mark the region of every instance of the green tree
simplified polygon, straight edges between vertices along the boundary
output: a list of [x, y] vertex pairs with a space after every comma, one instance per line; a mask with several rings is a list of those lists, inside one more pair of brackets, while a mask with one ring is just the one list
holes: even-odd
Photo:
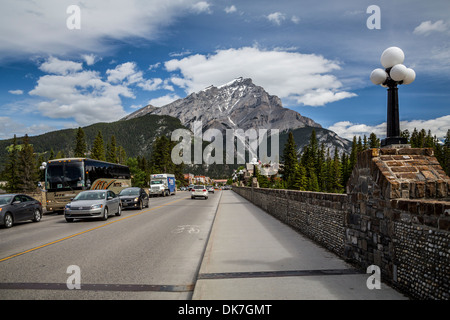
[[343, 188], [341, 181], [341, 166], [338, 151], [336, 147], [335, 149], [334, 156], [332, 161], [331, 172], [331, 192], [336, 193], [341, 193], [344, 191]]
[[91, 150], [91, 158], [97, 160], [105, 161], [105, 152], [103, 136], [100, 130], [94, 140], [92, 149]]
[[37, 185], [38, 175], [35, 155], [34, 154], [33, 146], [29, 142], [29, 138], [27, 134], [23, 139], [23, 146], [18, 155], [18, 159], [19, 175], [18, 173], [19, 184], [18, 186], [20, 191], [25, 192], [30, 192], [35, 190]]
[[444, 142], [443, 149], [442, 154], [443, 152], [443, 161], [442, 166], [447, 175], [450, 176], [450, 129], [448, 129]]
[[7, 149], [8, 153], [8, 160], [6, 164], [4, 175], [7, 181], [6, 190], [9, 192], [16, 192], [19, 188], [19, 166], [18, 162], [19, 156], [19, 152], [20, 148], [17, 144], [17, 140], [16, 135], [14, 135], [13, 142]]
[[106, 161], [114, 163], [119, 163], [117, 153], [118, 149], [117, 148], [117, 144], [116, 140], [115, 135], [112, 135], [110, 141], [107, 145], [106, 157]]
[[126, 164], [127, 156], [125, 150], [122, 146], [118, 146], [117, 151], [118, 163], [121, 164]]
[[286, 183], [291, 180], [295, 174], [296, 169], [298, 165], [297, 148], [292, 132], [289, 132], [288, 139], [284, 147], [282, 158], [283, 164], [283, 179]]
[[148, 187], [146, 183], [146, 173], [139, 168], [138, 162], [137, 158], [134, 158], [130, 157], [129, 159], [128, 157], [126, 164], [129, 168], [132, 176], [132, 186], [137, 187], [143, 187], [141, 188]]
[[381, 139], [377, 138], [376, 134], [372, 132], [369, 137], [368, 144], [369, 144], [369, 148], [380, 148], [381, 145], [380, 140]]
[[86, 151], [87, 153], [87, 148], [85, 134], [84, 130], [80, 127], [79, 127], [76, 134], [74, 152], [74, 157], [85, 157]]

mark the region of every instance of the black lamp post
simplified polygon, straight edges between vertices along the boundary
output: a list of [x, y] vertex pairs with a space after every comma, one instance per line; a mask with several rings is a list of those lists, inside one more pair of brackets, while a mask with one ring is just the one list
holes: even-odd
[[384, 51], [381, 57], [381, 63], [385, 69], [376, 69], [372, 71], [370, 78], [373, 83], [377, 85], [381, 85], [388, 88], [387, 111], [387, 131], [386, 138], [381, 141], [381, 146], [384, 147], [392, 145], [405, 144], [407, 143], [407, 139], [400, 136], [401, 134], [399, 120], [398, 85], [401, 84], [411, 84], [415, 79], [415, 73], [413, 69], [406, 67], [402, 64], [404, 60], [404, 53], [399, 47], [390, 47]]

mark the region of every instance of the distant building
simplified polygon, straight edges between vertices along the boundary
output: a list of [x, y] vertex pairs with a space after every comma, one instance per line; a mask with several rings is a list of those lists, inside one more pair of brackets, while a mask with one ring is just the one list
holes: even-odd
[[193, 184], [195, 183], [194, 176], [194, 174], [189, 173], [185, 173], [184, 176], [185, 181], [189, 184], [187, 185]]

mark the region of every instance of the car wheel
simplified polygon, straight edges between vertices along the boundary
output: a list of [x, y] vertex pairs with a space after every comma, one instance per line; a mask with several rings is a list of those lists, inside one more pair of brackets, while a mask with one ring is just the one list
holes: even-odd
[[40, 221], [42, 217], [41, 213], [37, 208], [34, 213], [33, 220], [33, 222], [38, 222]]
[[143, 202], [141, 199], [139, 202], [139, 210], [142, 210], [143, 208]]
[[104, 212], [102, 219], [102, 220], [106, 221], [108, 218], [108, 209], [109, 208], [105, 207]]
[[206, 200], [209, 198], [206, 196], [205, 199]]
[[195, 199], [195, 197], [193, 196], [191, 196], [191, 199]]
[[11, 214], [12, 213], [6, 213], [4, 219], [4, 226], [7, 228], [11, 228], [13, 225], [13, 218]]
[[122, 210], [121, 206], [119, 203], [117, 214], [116, 212], [116, 216], [121, 216]]
[[66, 222], [70, 223], [74, 221], [74, 219], [72, 218], [65, 218]]

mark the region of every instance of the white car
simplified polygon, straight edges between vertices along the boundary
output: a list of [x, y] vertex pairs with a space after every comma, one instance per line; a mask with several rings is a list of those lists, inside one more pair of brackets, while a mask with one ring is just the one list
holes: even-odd
[[205, 186], [206, 185], [194, 185], [191, 191], [191, 199], [193, 199], [197, 197], [203, 197], [206, 199], [208, 199], [208, 192]]

